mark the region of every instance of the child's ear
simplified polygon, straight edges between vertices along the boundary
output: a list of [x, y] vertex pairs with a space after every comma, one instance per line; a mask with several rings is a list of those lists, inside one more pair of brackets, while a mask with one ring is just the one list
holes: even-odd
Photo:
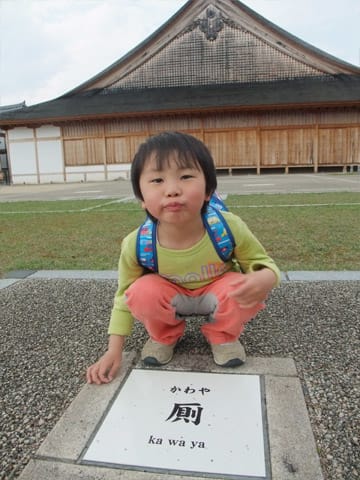
[[205, 195], [205, 201], [209, 202], [214, 192], [210, 192], [210, 193]]
[[141, 201], [141, 208], [145, 210], [146, 210], [145, 202], [143, 201]]

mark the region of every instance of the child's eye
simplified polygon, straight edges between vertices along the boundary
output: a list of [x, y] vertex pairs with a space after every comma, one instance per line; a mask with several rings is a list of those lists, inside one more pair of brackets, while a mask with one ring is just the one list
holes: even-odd
[[189, 174], [185, 174], [181, 176], [181, 179], [185, 179], [183, 180], [189, 179], [194, 177], [193, 175]]
[[151, 179], [150, 183], [153, 183], [158, 184], [162, 182], [163, 181], [162, 178], [155, 178]]

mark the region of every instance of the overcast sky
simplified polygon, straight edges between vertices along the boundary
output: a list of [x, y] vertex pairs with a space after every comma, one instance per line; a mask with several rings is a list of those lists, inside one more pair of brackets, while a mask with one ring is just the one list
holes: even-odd
[[[157, 29], [187, 1], [184, 0], [0, 0], [0, 106], [24, 101], [29, 105], [56, 98], [89, 79], [116, 61]], [[360, 48], [360, 0], [243, 0], [247, 6], [295, 36], [349, 63], [359, 66]]]

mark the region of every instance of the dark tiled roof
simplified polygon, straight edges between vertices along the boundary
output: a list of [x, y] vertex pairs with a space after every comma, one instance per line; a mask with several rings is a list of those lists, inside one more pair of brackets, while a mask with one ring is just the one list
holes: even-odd
[[154, 115], [173, 113], [247, 109], [290, 108], [333, 106], [360, 106], [360, 76], [339, 75], [316, 78], [311, 77], [266, 83], [213, 85], [198, 87], [152, 88], [137, 90], [116, 90], [106, 94], [102, 91], [96, 90], [90, 91], [85, 94], [67, 95], [51, 101], [24, 108], [20, 110], [6, 112], [0, 115], [0, 126], [6, 127], [11, 125], [44, 122], [50, 122], [96, 118]]
[[25, 107], [26, 107], [25, 102], [25, 101], [22, 102], [17, 104], [5, 105], [0, 105], [0, 114], [5, 112], [17, 110], [21, 109]]

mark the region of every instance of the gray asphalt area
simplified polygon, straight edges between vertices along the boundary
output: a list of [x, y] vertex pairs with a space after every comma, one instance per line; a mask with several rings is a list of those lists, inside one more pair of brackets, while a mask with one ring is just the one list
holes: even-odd
[[[107, 327], [117, 280], [71, 279], [23, 279], [0, 290], [1, 357], [0, 378], [1, 420], [0, 437], [1, 455], [0, 464], [1, 480], [16, 478], [84, 384], [86, 368], [105, 351], [107, 343]], [[295, 361], [305, 398], [325, 479], [330, 480], [353, 480], [359, 478], [360, 453], [359, 442], [360, 407], [359, 398], [359, 351], [360, 281], [285, 281], [272, 293], [267, 306], [247, 327], [242, 337], [248, 355], [260, 357], [292, 357]], [[192, 318], [187, 321], [186, 333], [176, 350], [181, 353], [210, 355], [210, 349], [198, 330], [202, 319]], [[133, 334], [127, 341], [126, 350], [139, 352], [148, 335], [140, 324], [136, 324]]]
[[[223, 173], [218, 175], [218, 190], [220, 194], [289, 193], [342, 192], [360, 192], [360, 173], [348, 174], [332, 174], [328, 173], [308, 174], [276, 174], [254, 175], [230, 175]], [[0, 202], [9, 201], [48, 200], [68, 200], [90, 198], [99, 199], [133, 197], [130, 180], [120, 180], [104, 182], [72, 183], [62, 184], [18, 185], [9, 186], [0, 185]]]

